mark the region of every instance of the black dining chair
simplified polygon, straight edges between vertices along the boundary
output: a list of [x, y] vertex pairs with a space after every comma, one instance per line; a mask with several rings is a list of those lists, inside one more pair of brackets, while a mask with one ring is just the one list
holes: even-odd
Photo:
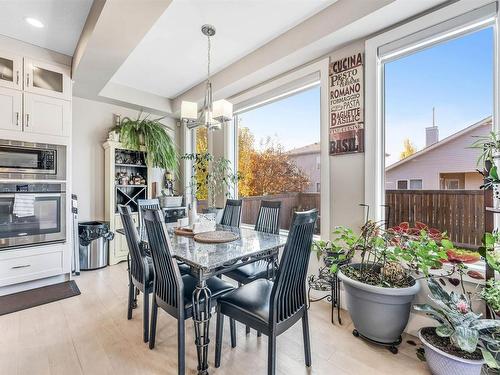
[[149, 330], [149, 296], [153, 289], [153, 268], [152, 259], [145, 252], [142, 246], [137, 229], [131, 215], [131, 210], [129, 206], [119, 205], [118, 210], [120, 214], [124, 229], [130, 257], [129, 270], [129, 280], [128, 309], [127, 318], [132, 320], [132, 311], [134, 307], [136, 298], [136, 291], [142, 292], [144, 296], [143, 309], [143, 338], [144, 342], [148, 342]]
[[[279, 201], [263, 201], [262, 200], [254, 230], [272, 234], [279, 234], [280, 226], [279, 226], [281, 202]], [[241, 284], [246, 284], [258, 278], [270, 278], [271, 274], [268, 260], [263, 260], [245, 265], [224, 274], [226, 276], [236, 281]]]
[[[170, 315], [178, 320], [178, 374], [183, 375], [185, 371], [185, 320], [192, 317], [193, 311], [192, 296], [197, 284], [197, 279], [189, 275], [181, 275], [177, 263], [172, 257], [170, 239], [164, 223], [158, 210], [145, 210], [144, 221], [152, 254], [155, 276], [153, 284], [153, 297], [149, 348], [154, 349], [155, 342], [158, 312], [158, 306]], [[216, 277], [207, 279], [207, 285], [211, 293], [211, 300], [214, 306], [221, 295], [235, 289], [232, 285]], [[231, 336], [234, 336], [234, 321], [231, 323]]]
[[[141, 241], [145, 241], [147, 236], [146, 231], [144, 225], [144, 221], [143, 216], [145, 210], [150, 209], [160, 210], [162, 213], [160, 204], [158, 199], [140, 199], [137, 201], [138, 207], [139, 224], [140, 232], [140, 237]], [[181, 274], [189, 274], [190, 270], [189, 266], [183, 263], [178, 264]]]
[[[238, 282], [239, 286], [249, 283], [260, 278], [271, 278], [274, 274], [276, 265], [272, 263], [272, 260], [260, 260], [243, 266], [242, 266], [226, 273], [224, 275]], [[280, 228], [280, 217], [281, 201], [261, 201], [261, 204], [254, 229], [257, 231], [274, 234], [279, 234]], [[247, 325], [246, 330], [247, 335], [251, 330]]]
[[138, 209], [139, 227], [139, 232], [141, 241], [146, 239], [146, 232], [144, 226], [144, 221], [143, 217], [144, 213], [144, 210], [149, 209], [156, 209], [160, 210], [161, 209], [160, 204], [158, 199], [138, 199], [137, 202]]
[[316, 209], [308, 211], [295, 213], [276, 278], [274, 282], [266, 279], [258, 279], [220, 297], [218, 301], [217, 314], [215, 366], [220, 368], [224, 316], [227, 316], [248, 326], [268, 336], [268, 375], [274, 375], [276, 371], [276, 338], [294, 325], [297, 321], [302, 320], [305, 360], [306, 367], [311, 367], [311, 355], [306, 294], [306, 278], [314, 229], [318, 214]]
[[242, 200], [227, 199], [225, 206], [220, 224], [235, 227], [239, 227], [241, 218], [242, 208]]

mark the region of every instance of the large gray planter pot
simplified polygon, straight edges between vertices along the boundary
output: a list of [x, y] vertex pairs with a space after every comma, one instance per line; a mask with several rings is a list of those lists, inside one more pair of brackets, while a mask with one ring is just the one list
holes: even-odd
[[464, 359], [447, 353], [433, 346], [433, 345], [426, 341], [419, 330], [419, 337], [425, 348], [425, 356], [428, 367], [433, 375], [480, 375], [482, 367], [484, 360], [474, 360]]
[[[347, 307], [356, 330], [364, 337], [382, 344], [393, 344], [398, 343], [403, 332], [408, 322], [411, 309], [411, 304], [414, 297], [420, 290], [420, 285], [416, 280], [413, 286], [405, 288], [387, 288], [368, 285], [355, 280], [351, 279], [342, 273], [342, 267], [338, 273], [338, 277], [342, 280], [346, 294]], [[352, 264], [351, 267], [359, 267], [361, 264]]]

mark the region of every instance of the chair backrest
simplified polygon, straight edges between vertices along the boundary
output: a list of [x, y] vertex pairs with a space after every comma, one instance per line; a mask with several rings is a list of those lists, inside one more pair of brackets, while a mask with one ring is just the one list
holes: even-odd
[[261, 205], [259, 211], [255, 226], [255, 230], [257, 231], [275, 234], [279, 234], [280, 226], [280, 215], [281, 201], [261, 201]]
[[242, 208], [242, 200], [227, 199], [220, 224], [235, 227], [239, 227], [240, 223]]
[[129, 206], [119, 205], [118, 208], [122, 221], [131, 261], [130, 266], [130, 271], [133, 278], [142, 284], [149, 278], [149, 269], [146, 265], [146, 255], [143, 251], [140, 245], [140, 239], [134, 222], [131, 215], [131, 210]]
[[148, 241], [152, 256], [155, 275], [154, 286], [156, 297], [160, 299], [171, 308], [176, 310], [183, 309], [183, 284], [179, 270], [176, 262], [171, 255], [171, 243], [162, 217], [161, 210], [153, 209], [146, 209], [144, 212], [144, 223], [147, 233]]
[[279, 323], [289, 318], [306, 305], [306, 280], [308, 265], [310, 257], [313, 234], [318, 214], [318, 210], [314, 209], [309, 211], [295, 213], [292, 224], [285, 247], [271, 295], [271, 322]]
[[149, 209], [161, 209], [160, 204], [158, 199], [138, 199], [137, 202], [138, 207], [139, 227], [139, 233], [141, 241], [146, 239], [146, 234], [144, 226], [144, 221], [143, 217], [144, 213], [144, 210]]

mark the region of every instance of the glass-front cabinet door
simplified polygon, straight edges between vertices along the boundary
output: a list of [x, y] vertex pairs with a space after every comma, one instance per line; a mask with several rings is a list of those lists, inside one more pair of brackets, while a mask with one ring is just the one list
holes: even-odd
[[25, 78], [24, 83], [24, 90], [33, 93], [51, 96], [64, 99], [71, 99], [71, 84], [69, 68], [60, 65], [50, 64], [30, 59], [24, 58], [24, 74]]
[[20, 89], [22, 88], [22, 58], [16, 55], [6, 52], [0, 51], [0, 86], [9, 88]]

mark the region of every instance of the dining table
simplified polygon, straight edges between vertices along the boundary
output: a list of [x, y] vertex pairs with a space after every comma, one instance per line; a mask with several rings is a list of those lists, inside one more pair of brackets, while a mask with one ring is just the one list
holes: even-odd
[[[280, 249], [284, 247], [287, 237], [283, 235], [260, 232], [248, 227], [232, 227], [217, 224], [216, 231], [230, 231], [237, 235], [237, 239], [229, 242], [219, 243], [203, 243], [196, 241], [193, 237], [176, 234], [173, 228], [167, 229], [172, 247], [170, 251], [173, 258], [189, 266], [191, 275], [198, 281], [192, 296], [193, 310], [193, 317], [198, 364], [198, 375], [207, 375], [209, 368], [208, 363], [209, 341], [209, 327], [211, 316], [211, 293], [206, 282], [209, 278], [221, 275], [240, 266], [262, 260], [268, 260], [270, 277], [274, 277], [274, 272]], [[123, 230], [118, 229], [116, 233], [125, 234]], [[147, 243], [147, 239], [142, 240]]]

